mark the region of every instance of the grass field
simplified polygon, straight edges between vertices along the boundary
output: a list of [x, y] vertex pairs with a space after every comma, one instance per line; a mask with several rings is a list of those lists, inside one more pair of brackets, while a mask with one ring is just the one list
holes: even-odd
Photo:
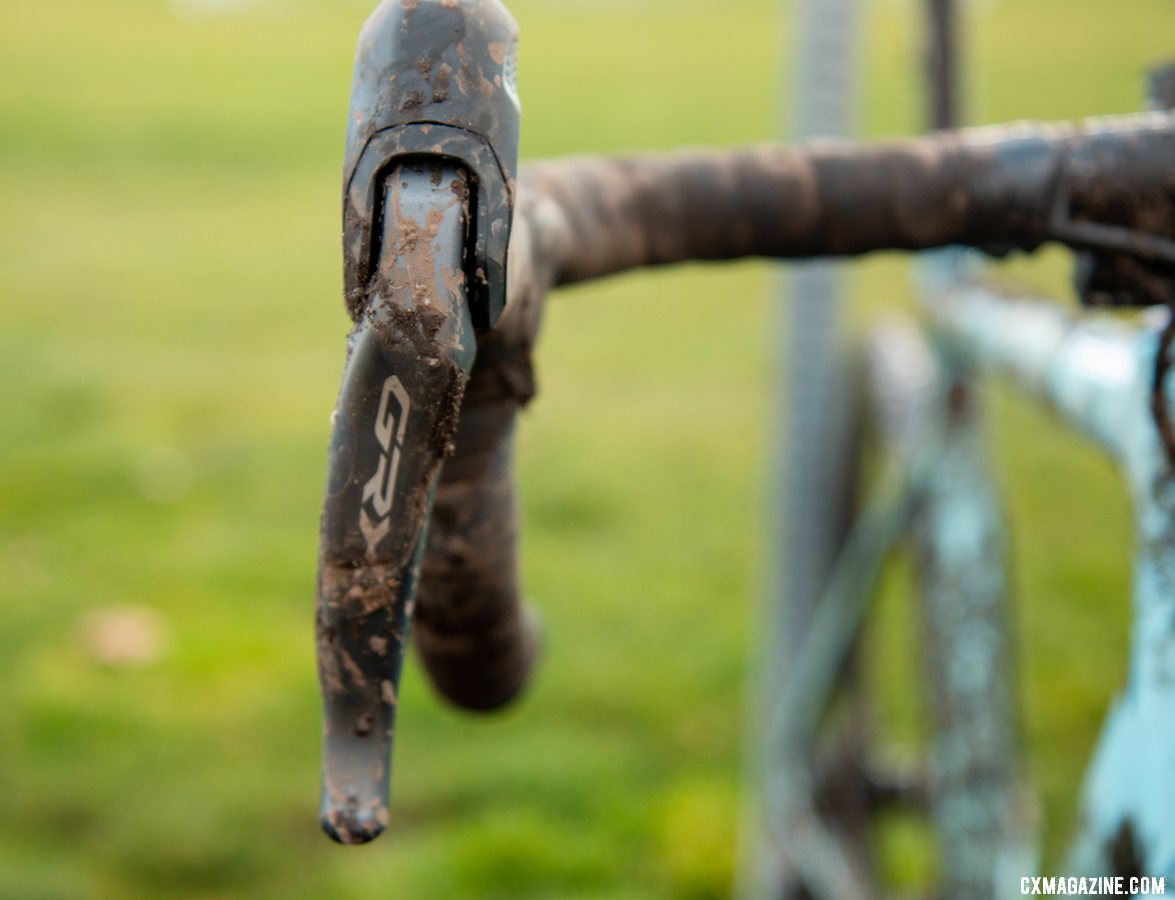
[[[771, 269], [761, 264], [682, 268], [575, 289], [551, 302], [539, 361], [542, 393], [523, 423], [520, 457], [527, 590], [543, 613], [548, 652], [531, 693], [507, 714], [472, 720], [439, 704], [411, 664], [402, 690], [391, 828], [383, 839], [360, 850], [334, 847], [316, 829], [320, 723], [312, 639], [314, 569], [328, 422], [341, 370], [345, 329], [338, 243], [340, 159], [354, 38], [368, 10], [359, 0], [260, 0], [202, 13], [192, 0], [0, 4], [0, 674], [0, 898], [267, 897], [712, 897], [728, 892], [737, 838], [745, 686], [767, 558], [768, 428], [776, 403]], [[773, 1], [519, 0], [524, 156], [758, 141], [774, 136], [789, 36]], [[1020, 666], [1031, 765], [1045, 802], [1049, 848], [1058, 846], [1104, 706], [1123, 677], [1128, 619], [1129, 535], [1126, 496], [1109, 466], [1021, 403], [992, 393], [995, 447], [1014, 518]], [[1171, 52], [1175, 12], [1169, 0], [1036, 0], [971, 6], [974, 119], [1062, 117], [1137, 109], [1142, 66]], [[916, 4], [873, 0], [863, 17], [862, 131], [875, 135], [919, 130]], [[128, 604], [154, 609], [170, 635], [153, 665], [116, 668], [95, 663], [83, 635], [93, 611]], [[892, 678], [886, 701], [901, 730], [917, 730], [913, 622], [898, 573], [880, 608], [878, 664]], [[887, 257], [859, 266], [856, 326], [905, 301], [905, 262]], [[1037, 286], [1062, 287], [1066, 261], [1057, 253], [1040, 263], [1013, 263], [1013, 274]]]

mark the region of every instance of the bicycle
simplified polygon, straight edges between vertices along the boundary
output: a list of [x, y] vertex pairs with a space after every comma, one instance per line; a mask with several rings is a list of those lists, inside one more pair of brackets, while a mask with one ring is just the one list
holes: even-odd
[[[880, 249], [922, 250], [949, 245], [1031, 250], [1051, 240], [1100, 257], [1098, 285], [1126, 283], [1115, 299], [1154, 301], [1140, 290], [1167, 283], [1175, 258], [1171, 242], [1175, 124], [1166, 113], [1067, 127], [992, 128], [860, 148], [851, 144], [557, 162], [518, 169], [513, 21], [496, 1], [381, 4], [361, 36], [352, 101], [344, 191], [344, 251], [348, 306], [356, 322], [335, 417], [319, 570], [318, 639], [326, 722], [322, 822], [329, 835], [347, 844], [372, 840], [386, 824], [390, 749], [400, 671], [410, 626], [426, 669], [441, 693], [462, 707], [491, 710], [509, 701], [523, 687], [536, 655], [536, 628], [518, 598], [510, 456], [514, 416], [534, 391], [530, 360], [545, 295], [552, 288], [643, 266], [748, 256], [787, 258], [860, 254]], [[784, 799], [806, 814], [811, 807], [806, 762], [821, 700], [850, 640], [802, 654], [783, 702]], [[841, 576], [849, 604], [823, 603], [821, 613], [854, 621], [876, 562], [911, 513], [910, 476], [899, 476], [893, 502], [865, 515], [860, 538], [845, 547], [861, 570]], [[870, 888], [814, 817], [800, 815], [782, 830], [805, 851], [805, 886], [841, 897], [868, 896]], [[1147, 215], [1120, 197], [1159, 195]], [[834, 846], [832, 866], [820, 862], [822, 846]]]

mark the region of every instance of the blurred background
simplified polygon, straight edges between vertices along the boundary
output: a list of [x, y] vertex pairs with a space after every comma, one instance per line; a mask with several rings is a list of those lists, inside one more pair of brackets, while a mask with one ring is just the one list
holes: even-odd
[[[0, 857], [0, 898], [267, 897], [721, 897], [729, 892], [739, 826], [745, 691], [765, 591], [771, 426], [779, 400], [774, 269], [761, 263], [677, 268], [574, 289], [552, 299], [539, 356], [540, 396], [524, 418], [520, 446], [525, 585], [545, 618], [547, 655], [529, 695], [504, 715], [472, 719], [442, 705], [410, 662], [401, 699], [390, 832], [363, 849], [333, 846], [316, 827], [320, 728], [312, 630], [316, 538], [329, 425], [348, 325], [341, 300], [340, 207], [341, 151], [355, 37], [372, 4], [363, 0], [63, 0], [0, 4]], [[517, 0], [509, 5], [520, 24], [523, 157], [766, 141], [788, 120], [790, 11], [772, 0]], [[1018, 662], [1030, 767], [1043, 796], [1047, 849], [1058, 847], [1101, 716], [1123, 676], [1128, 624], [1129, 535], [1125, 494], [1109, 465], [1028, 406], [990, 390], [993, 443], [1015, 523]], [[968, 119], [1062, 118], [1139, 109], [1144, 67], [1172, 52], [1175, 10], [1168, 0], [1030, 0], [966, 4]], [[861, 19], [860, 133], [909, 134], [923, 129], [920, 3], [870, 0]], [[899, 562], [886, 580], [870, 659], [895, 737], [916, 738], [923, 714], [907, 576]], [[882, 256], [855, 268], [852, 329], [909, 302], [905, 260]], [[1008, 264], [1009, 279], [1058, 292], [1068, 281], [1065, 254]], [[914, 826], [882, 835], [895, 879], [926, 855]]]

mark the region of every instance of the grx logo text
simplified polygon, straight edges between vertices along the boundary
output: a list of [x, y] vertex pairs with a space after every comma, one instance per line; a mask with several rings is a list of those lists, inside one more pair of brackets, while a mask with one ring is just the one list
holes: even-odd
[[[382, 450], [375, 473], [364, 485], [361, 497], [359, 526], [365, 542], [367, 556], [374, 561], [376, 557], [376, 548], [391, 529], [390, 516], [410, 405], [408, 394], [398, 377], [393, 375], [384, 381], [374, 427], [374, 432]], [[368, 515], [368, 505], [375, 514], [374, 518]]]

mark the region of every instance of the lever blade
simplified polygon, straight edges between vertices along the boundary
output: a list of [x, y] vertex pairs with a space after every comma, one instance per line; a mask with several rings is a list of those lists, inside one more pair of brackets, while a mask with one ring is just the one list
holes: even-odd
[[442, 462], [452, 451], [463, 393], [477, 351], [463, 268], [469, 217], [470, 184], [465, 169], [451, 162], [419, 157], [398, 162], [383, 180], [379, 228], [379, 256], [359, 320], [349, 339], [349, 354], [335, 411], [319, 564], [317, 619], [319, 674], [325, 714], [321, 824], [329, 836], [342, 843], [363, 843], [377, 836], [386, 825], [392, 737], [402, 663], [406, 649], [432, 499]]

